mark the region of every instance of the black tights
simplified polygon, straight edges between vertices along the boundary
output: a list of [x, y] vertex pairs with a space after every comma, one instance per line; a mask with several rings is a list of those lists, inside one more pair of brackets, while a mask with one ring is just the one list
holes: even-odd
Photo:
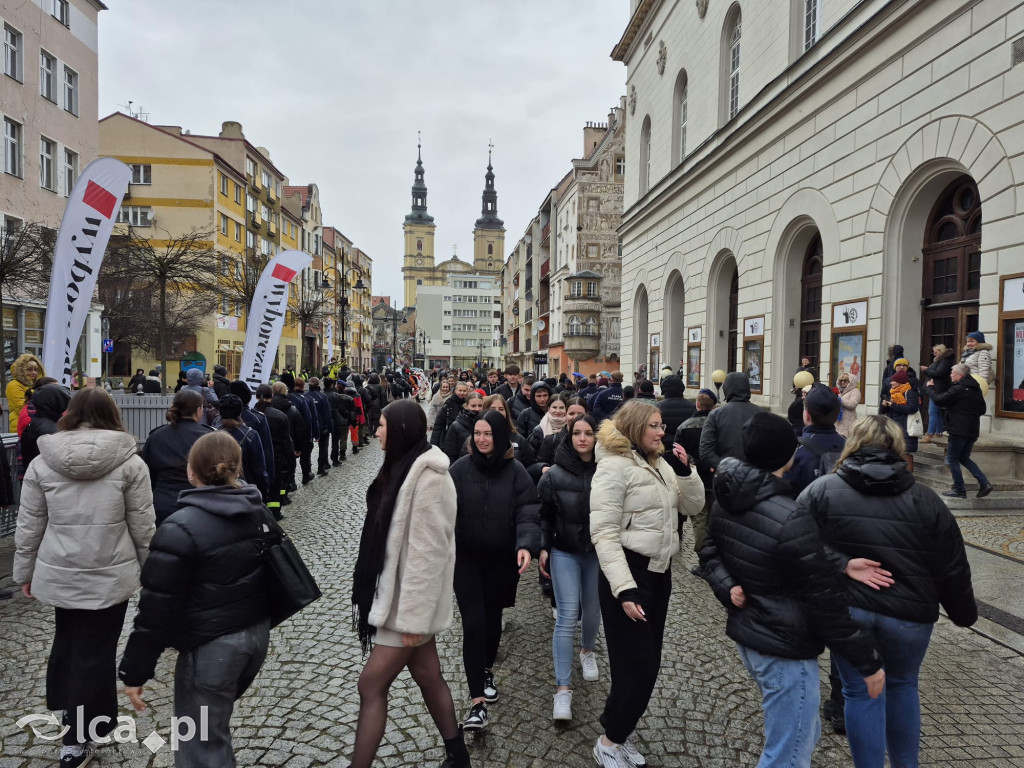
[[388, 693], [391, 685], [400, 672], [407, 667], [420, 690], [429, 712], [443, 739], [452, 739], [459, 735], [452, 696], [442, 675], [434, 638], [424, 644], [414, 648], [401, 648], [378, 645], [374, 646], [358, 682], [360, 709], [351, 768], [370, 768], [384, 734], [387, 718]]

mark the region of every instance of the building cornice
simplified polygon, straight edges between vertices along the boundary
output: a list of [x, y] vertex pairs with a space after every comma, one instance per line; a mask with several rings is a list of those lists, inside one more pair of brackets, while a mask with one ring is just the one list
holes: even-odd
[[625, 62], [633, 50], [633, 46], [644, 24], [662, 0], [641, 0], [633, 14], [621, 39], [612, 50], [610, 55], [614, 61]]

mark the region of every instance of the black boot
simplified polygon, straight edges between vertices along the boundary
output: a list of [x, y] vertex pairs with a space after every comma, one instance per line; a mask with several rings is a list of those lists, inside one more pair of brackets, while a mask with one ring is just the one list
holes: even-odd
[[451, 739], [444, 740], [444, 744], [446, 753], [446, 758], [442, 763], [440, 768], [471, 768], [471, 763], [469, 754], [465, 744], [462, 728], [460, 727], [457, 736]]

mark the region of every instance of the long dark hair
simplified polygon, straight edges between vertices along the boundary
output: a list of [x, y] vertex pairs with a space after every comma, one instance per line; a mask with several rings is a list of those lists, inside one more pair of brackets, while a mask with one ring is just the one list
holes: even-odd
[[75, 430], [82, 426], [90, 428], [125, 432], [119, 409], [113, 399], [103, 388], [88, 388], [77, 391], [71, 398], [68, 408], [58, 422], [58, 428], [63, 431]]
[[355, 607], [355, 620], [361, 645], [365, 653], [371, 643], [375, 630], [368, 621], [380, 574], [383, 570], [387, 538], [398, 494], [416, 459], [432, 447], [426, 438], [427, 422], [425, 412], [414, 400], [395, 400], [384, 408], [381, 415], [387, 426], [384, 463], [368, 489], [366, 496], [367, 512], [361, 535], [358, 555], [354, 573], [352, 601]]

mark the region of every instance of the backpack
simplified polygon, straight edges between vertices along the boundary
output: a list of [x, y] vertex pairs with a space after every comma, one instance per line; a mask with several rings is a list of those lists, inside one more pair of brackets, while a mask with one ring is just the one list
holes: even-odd
[[841, 455], [841, 451], [827, 450], [813, 441], [800, 437], [797, 441], [819, 458], [818, 466], [815, 470], [815, 479], [833, 471]]

